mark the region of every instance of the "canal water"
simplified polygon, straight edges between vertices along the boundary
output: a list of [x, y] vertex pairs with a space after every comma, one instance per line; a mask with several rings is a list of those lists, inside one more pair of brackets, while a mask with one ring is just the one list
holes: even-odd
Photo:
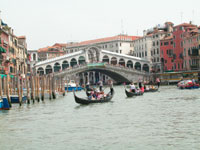
[[[12, 109], [8, 111], [0, 111], [0, 150], [101, 150], [175, 150], [200, 150], [200, 90], [180, 90], [173, 86], [161, 87], [159, 92], [155, 93], [145, 93], [144, 95], [133, 98], [126, 98], [123, 86], [118, 86], [113, 88], [115, 89], [115, 94], [112, 102], [100, 104], [94, 104], [86, 106], [76, 104], [72, 93], [70, 93], [65, 97], [54, 100], [46, 100], [42, 102], [29, 105], [25, 104], [21, 107], [14, 105]], [[77, 95], [81, 96], [85, 96], [84, 92], [78, 92]]]

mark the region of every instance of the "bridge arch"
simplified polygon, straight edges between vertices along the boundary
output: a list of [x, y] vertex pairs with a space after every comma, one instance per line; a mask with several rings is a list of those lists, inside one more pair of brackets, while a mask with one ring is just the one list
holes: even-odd
[[51, 65], [47, 65], [45, 69], [46, 74], [49, 74], [53, 72], [53, 69]]
[[88, 55], [88, 59], [90, 63], [94, 63], [100, 61], [100, 49], [98, 47], [92, 46], [93, 47], [89, 47], [87, 51]]
[[135, 65], [135, 69], [139, 71], [141, 71], [141, 63], [140, 62], [136, 62]]
[[120, 65], [125, 67], [125, 60], [122, 58], [120, 58], [119, 62], [119, 66]]
[[84, 56], [80, 56], [78, 59], [78, 63], [79, 65], [87, 63], [86, 62], [86, 60]]
[[69, 67], [69, 64], [67, 60], [66, 60], [62, 62], [62, 70], [63, 70]]
[[133, 68], [133, 63], [130, 59], [129, 61], [128, 59], [126, 67], [127, 66], [129, 68]]
[[54, 72], [59, 72], [61, 70], [61, 66], [60, 63], [56, 62], [54, 65]]
[[37, 70], [37, 74], [41, 75], [45, 75], [43, 74], [45, 73], [43, 68], [41, 67], [40, 66]]
[[74, 58], [72, 58], [70, 62], [70, 66], [73, 67], [76, 65], [77, 65], [77, 60]]
[[103, 62], [109, 63], [109, 57], [106, 55], [104, 55], [102, 61]]
[[112, 57], [111, 59], [111, 63], [112, 65], [116, 65], [117, 63], [117, 58], [116, 57]]
[[146, 72], [149, 72], [149, 65], [148, 64], [144, 64], [142, 70]]

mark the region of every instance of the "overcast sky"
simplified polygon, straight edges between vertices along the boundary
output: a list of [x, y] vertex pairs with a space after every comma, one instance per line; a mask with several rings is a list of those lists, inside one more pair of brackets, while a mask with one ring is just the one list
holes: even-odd
[[37, 49], [55, 44], [56, 43], [63, 43], [75, 41], [77, 42], [87, 40], [112, 36], [117, 35], [123, 32], [129, 35], [142, 35], [144, 29], [150, 28], [158, 24], [162, 24], [167, 21], [172, 21], [175, 25], [185, 22], [193, 21], [195, 24], [200, 25], [200, 0], [128, 0], [0, 0], [1, 19], [14, 29], [14, 33], [18, 36], [25, 35], [27, 38], [28, 49]]

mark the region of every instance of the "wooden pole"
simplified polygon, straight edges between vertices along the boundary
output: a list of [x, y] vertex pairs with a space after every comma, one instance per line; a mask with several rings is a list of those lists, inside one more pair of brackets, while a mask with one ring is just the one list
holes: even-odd
[[49, 77], [49, 99], [51, 100], [52, 99], [51, 94], [51, 75], [49, 75], [48, 79]]
[[17, 75], [17, 92], [19, 100], [19, 105], [21, 106], [22, 105], [21, 101], [20, 90], [20, 82], [19, 75]]
[[6, 77], [4, 75], [3, 80], [3, 95], [6, 95]]
[[27, 95], [26, 94], [27, 98], [27, 103], [30, 104], [29, 91], [29, 86], [30, 78], [27, 77], [27, 72], [26, 74], [26, 82], [25, 80], [26, 83]]
[[20, 98], [22, 104], [23, 92], [23, 77], [21, 77], [21, 83], [20, 94]]
[[0, 75], [0, 95], [2, 99], [2, 79]]
[[10, 92], [9, 87], [9, 79], [10, 81], [9, 77], [11, 76], [7, 75], [6, 82], [6, 89], [7, 87], [6, 91], [7, 99], [10, 107], [12, 107], [11, 100], [10, 99], [10, 95], [9, 90]]
[[41, 92], [42, 90], [41, 96], [41, 100], [44, 101], [44, 97], [45, 83], [45, 76], [44, 75], [40, 78], [42, 78], [41, 85]]
[[63, 96], [65, 96], [65, 84], [64, 84], [65, 82], [62, 77], [61, 80], [61, 85]]
[[37, 98], [39, 99], [37, 99], [39, 103], [40, 101], [40, 76], [38, 74], [37, 79]]
[[31, 100], [33, 100], [33, 104], [35, 100], [34, 97], [34, 87], [33, 78], [34, 78], [32, 74], [31, 75], [31, 80], [30, 78], [31, 84]]
[[52, 95], [53, 99], [56, 99], [55, 90], [55, 79], [53, 75], [52, 78]]

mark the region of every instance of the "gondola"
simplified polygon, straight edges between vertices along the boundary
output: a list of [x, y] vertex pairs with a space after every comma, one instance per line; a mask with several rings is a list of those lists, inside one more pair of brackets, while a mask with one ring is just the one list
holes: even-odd
[[158, 90], [158, 88], [154, 89], [144, 90], [145, 94], [147, 92], [157, 92]]
[[75, 102], [80, 104], [84, 104], [97, 103], [102, 103], [111, 101], [112, 98], [114, 94], [114, 90], [111, 90], [107, 95], [107, 96], [99, 100], [90, 100], [87, 98], [80, 98], [76, 96], [75, 92], [73, 92], [74, 94]]
[[127, 89], [125, 89], [125, 94], [126, 92], [127, 97], [140, 96], [144, 94], [142, 92], [138, 93], [135, 93], [127, 91]]

